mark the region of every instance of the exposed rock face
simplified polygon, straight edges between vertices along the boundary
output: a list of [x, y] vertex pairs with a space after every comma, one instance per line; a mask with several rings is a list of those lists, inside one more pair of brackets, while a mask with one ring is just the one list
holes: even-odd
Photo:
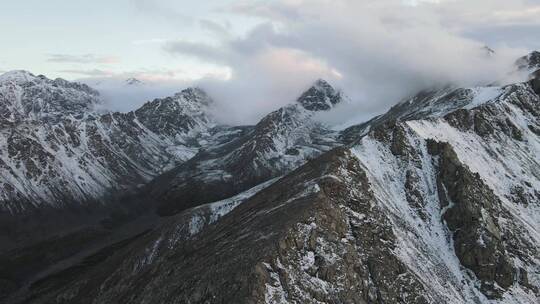
[[[492, 158], [491, 165], [498, 166], [499, 159], [485, 151], [500, 142], [450, 126], [445, 129], [440, 126], [453, 118], [452, 113], [437, 119], [390, 123], [376, 127], [360, 140], [352, 149], [340, 148], [309, 162], [251, 197], [216, 222], [213, 210], [205, 206], [188, 210], [173, 217], [152, 232], [106, 249], [86, 260], [83, 268], [76, 266], [35, 283], [28, 292], [35, 303], [46, 303], [52, 299], [63, 301], [112, 303], [124, 300], [136, 303], [152, 302], [209, 303], [331, 303], [335, 302], [352, 303], [486, 303], [507, 302], [534, 303], [538, 297], [538, 245], [534, 229], [526, 223], [528, 214], [538, 208], [538, 202], [529, 202], [524, 210], [520, 202], [511, 201], [506, 189], [493, 189], [493, 180], [476, 166], [462, 151], [461, 141], [469, 142], [472, 135], [484, 148], [475, 152]], [[510, 97], [505, 102], [483, 105], [469, 111], [489, 113], [495, 125], [499, 115], [529, 115], [530, 112], [507, 113], [507, 107], [513, 103], [536, 107], [540, 101], [524, 87], [523, 95]], [[507, 170], [529, 170], [539, 165], [526, 157], [537, 157], [524, 149], [522, 158]], [[515, 149], [523, 143], [503, 133], [503, 149]], [[538, 140], [520, 124], [515, 123], [527, 140]], [[510, 174], [500, 174], [510, 188], [515, 181]]]
[[316, 111], [329, 110], [337, 104], [342, 102], [343, 98], [342, 94], [334, 89], [330, 84], [323, 80], [317, 80], [314, 85], [300, 96], [297, 100], [305, 109], [312, 111]]
[[93, 109], [100, 102], [98, 93], [86, 86], [61, 80], [50, 80], [44, 77], [18, 71], [0, 75], [0, 102], [7, 107], [0, 107], [4, 111], [0, 120], [0, 173], [0, 253], [15, 246], [38, 242], [54, 235], [102, 222], [108, 225], [123, 221], [127, 214], [136, 214], [144, 211], [133, 192], [156, 176], [190, 159], [206, 144], [217, 145], [223, 141], [229, 142], [239, 135], [236, 128], [217, 127], [207, 110], [213, 102], [199, 89], [187, 89], [172, 97], [151, 101], [136, 111], [125, 113], [102, 113]]
[[513, 284], [517, 272], [506, 253], [502, 239], [499, 220], [501, 216], [501, 203], [497, 196], [484, 184], [478, 174], [473, 174], [467, 167], [463, 166], [449, 144], [438, 144], [430, 141], [429, 149], [431, 154], [439, 156], [439, 171], [438, 182], [439, 198], [445, 211], [443, 217], [453, 235], [455, 251], [463, 266], [471, 269], [482, 283], [481, 290], [489, 297], [500, 297], [502, 292]]

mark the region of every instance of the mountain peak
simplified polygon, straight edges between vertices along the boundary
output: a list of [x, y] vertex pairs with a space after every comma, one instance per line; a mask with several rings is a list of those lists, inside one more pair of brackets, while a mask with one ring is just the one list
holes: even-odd
[[134, 86], [139, 86], [144, 84], [144, 82], [136, 78], [133, 78], [133, 77], [125, 80], [125, 84], [127, 85]]
[[59, 78], [52, 80], [42, 75], [37, 76], [27, 71], [20, 70], [16, 70], [0, 75], [0, 93], [4, 97], [1, 101], [0, 107], [2, 108], [0, 117], [12, 121], [18, 121], [22, 119], [55, 119], [69, 114], [80, 115], [93, 111], [94, 107], [102, 101], [98, 98], [100, 93], [86, 85], [75, 82], [72, 82]]
[[491, 48], [488, 46], [486, 45], [482, 47], [482, 49], [485, 53], [486, 56], [490, 57], [494, 55], [495, 55], [496, 52]]
[[531, 53], [518, 59], [516, 63], [517, 67], [521, 70], [525, 69], [530, 70], [535, 70], [540, 69], [540, 52], [538, 51], [532, 51]]
[[0, 81], [7, 81], [22, 82], [26, 82], [34, 80], [36, 77], [35, 75], [27, 71], [23, 70], [12, 70], [14, 71], [9, 71], [1, 75], [0, 76]]
[[330, 109], [343, 100], [341, 92], [337, 91], [326, 81], [322, 79], [318, 79], [311, 87], [300, 96], [297, 100], [305, 109], [312, 111], [325, 111]]
[[200, 88], [196, 87], [191, 87], [183, 90], [179, 93], [176, 94], [176, 96], [182, 97], [187, 100], [196, 102], [200, 103], [204, 105], [208, 105], [212, 103], [212, 100], [204, 90]]

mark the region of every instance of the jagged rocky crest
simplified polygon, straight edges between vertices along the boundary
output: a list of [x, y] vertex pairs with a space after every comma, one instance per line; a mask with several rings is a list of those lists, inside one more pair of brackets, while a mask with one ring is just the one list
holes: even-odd
[[[337, 133], [312, 118], [318, 111], [331, 111], [344, 97], [324, 81], [318, 81], [294, 102], [267, 115], [255, 126], [230, 127], [217, 125], [205, 110], [213, 103], [200, 89], [189, 89], [169, 98], [154, 100], [135, 112], [85, 116], [81, 121], [99, 121], [102, 129], [120, 135], [113, 140], [130, 161], [137, 160], [139, 145], [156, 149], [146, 185], [135, 190], [134, 200], [144, 211], [118, 227], [90, 224], [71, 227], [70, 232], [0, 252], [0, 295], [9, 303], [170, 303], [538, 303], [540, 294], [540, 113], [539, 76], [533, 73], [530, 81], [510, 85], [466, 88], [452, 87], [424, 91], [394, 106], [385, 114]], [[48, 257], [37, 256], [44, 247]], [[533, 63], [534, 53], [524, 58]], [[80, 133], [80, 142], [88, 140]]]

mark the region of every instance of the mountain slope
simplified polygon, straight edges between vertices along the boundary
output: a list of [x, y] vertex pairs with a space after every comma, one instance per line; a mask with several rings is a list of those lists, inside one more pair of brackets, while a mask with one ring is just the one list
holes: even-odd
[[[428, 108], [419, 112], [419, 106], [413, 102], [402, 105], [399, 113], [428, 113], [378, 121], [360, 132], [352, 145], [325, 153], [279, 179], [234, 199], [183, 211], [146, 233], [105, 248], [76, 265], [66, 268], [31, 285], [25, 296], [34, 303], [47, 303], [51, 301], [87, 303], [147, 302], [210, 303], [536, 303], [540, 296], [539, 210], [540, 192], [540, 96], [533, 88], [533, 81], [502, 87], [490, 87], [498, 92], [479, 102], [471, 102], [476, 99], [448, 98], [446, 103], [437, 97], [421, 102]], [[385, 117], [396, 117], [391, 110]]]
[[531, 71], [534, 71], [540, 69], [540, 52], [536, 51], [534, 51], [529, 54], [518, 59], [516, 63], [516, 64], [519, 69], [523, 69]]
[[86, 86], [58, 79], [54, 81], [25, 72], [17, 71], [0, 76], [0, 102], [3, 110], [1, 118], [0, 142], [3, 147], [0, 157], [0, 190], [0, 210], [4, 212], [19, 213], [42, 207], [58, 207], [96, 202], [103, 202], [118, 190], [129, 190], [148, 181], [174, 164], [191, 158], [199, 148], [198, 138], [210, 135], [209, 130], [216, 125], [205, 112], [211, 101], [201, 90], [187, 89], [172, 97], [153, 100], [134, 112], [101, 114], [93, 110], [99, 102], [99, 94]]
[[54, 80], [51, 80], [42, 75], [37, 76], [25, 71], [13, 71], [0, 75], [0, 120], [4, 123], [13, 123], [29, 119], [40, 120], [55, 119], [67, 115], [82, 115], [86, 112], [92, 111], [94, 107], [100, 103], [98, 92], [83, 84], [69, 82], [59, 78]]
[[332, 100], [331, 105], [341, 102], [341, 95], [326, 82], [319, 80], [297, 100], [297, 103], [285, 106], [267, 115], [254, 127], [246, 130], [242, 136], [224, 145], [209, 145], [195, 157], [187, 162], [155, 179], [144, 191], [148, 193], [148, 200], [159, 201], [158, 212], [162, 215], [171, 215], [191, 207], [229, 197], [270, 179], [288, 173], [307, 161], [340, 144], [336, 139], [337, 134], [312, 118], [318, 110], [325, 111], [331, 108], [321, 108], [320, 104], [326, 104], [327, 100]]

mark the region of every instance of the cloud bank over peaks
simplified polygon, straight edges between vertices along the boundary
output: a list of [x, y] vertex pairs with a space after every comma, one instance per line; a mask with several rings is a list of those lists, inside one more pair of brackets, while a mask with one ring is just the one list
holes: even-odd
[[284, 0], [280, 1], [245, 1], [231, 5], [227, 9], [236, 14], [261, 18], [265, 21], [242, 37], [223, 36], [221, 40], [213, 44], [181, 40], [165, 42], [163, 49], [168, 53], [194, 57], [203, 62], [209, 62], [226, 66], [231, 69], [231, 77], [224, 82], [206, 78], [198, 82], [222, 105], [224, 116], [232, 123], [252, 123], [269, 111], [292, 101], [316, 79], [323, 78], [334, 84], [350, 96], [354, 111], [343, 111], [348, 115], [368, 117], [381, 112], [402, 99], [422, 89], [449, 84], [468, 86], [506, 81], [516, 59], [529, 50], [501, 45], [490, 46], [497, 52], [487, 53], [484, 42], [465, 37], [457, 28], [445, 24], [449, 20], [462, 18], [463, 11], [456, 10], [456, 2], [418, 2], [413, 5], [394, 0], [368, 1]]

